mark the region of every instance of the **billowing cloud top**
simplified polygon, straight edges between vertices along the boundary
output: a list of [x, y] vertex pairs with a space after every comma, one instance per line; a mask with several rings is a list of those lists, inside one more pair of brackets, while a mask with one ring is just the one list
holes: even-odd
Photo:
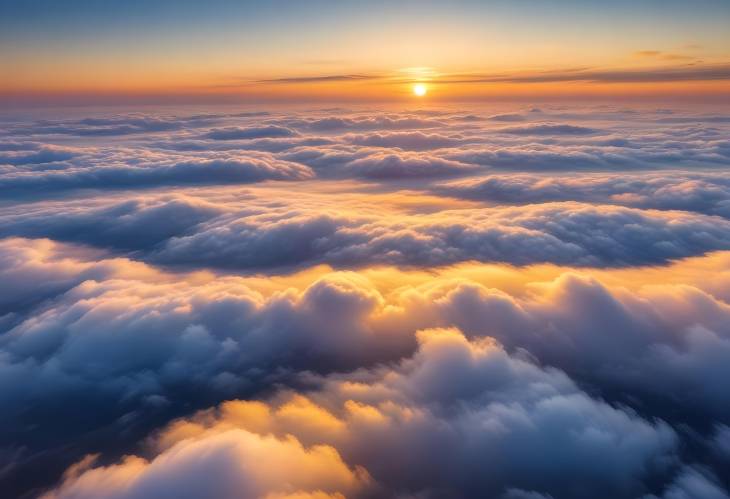
[[396, 110], [232, 110], [172, 115], [159, 113], [4, 119], [0, 123], [0, 418], [0, 489], [17, 498], [318, 498], [728, 498], [730, 487], [730, 401], [725, 384], [730, 374], [730, 120], [720, 112], [542, 106], [521, 108]]

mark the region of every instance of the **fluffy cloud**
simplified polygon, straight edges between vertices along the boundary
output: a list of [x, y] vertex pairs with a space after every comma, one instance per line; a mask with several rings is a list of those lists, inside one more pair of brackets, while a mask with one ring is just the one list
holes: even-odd
[[355, 144], [366, 146], [375, 147], [396, 148], [408, 150], [426, 150], [453, 147], [464, 143], [466, 139], [459, 136], [448, 136], [434, 133], [412, 132], [394, 132], [392, 133], [354, 134], [345, 135], [345, 139]]
[[504, 122], [521, 122], [526, 120], [525, 116], [521, 114], [517, 113], [503, 113], [505, 114], [500, 114], [489, 116], [488, 119], [493, 121]]
[[374, 219], [365, 215], [344, 216], [328, 212], [286, 212], [248, 217], [224, 216], [199, 225], [189, 234], [171, 237], [146, 257], [153, 262], [194, 266], [206, 265], [227, 268], [262, 268], [324, 263], [340, 266], [359, 266], [376, 263], [415, 266], [444, 265], [470, 260], [507, 262], [521, 265], [544, 262], [590, 266], [595, 265], [615, 266], [656, 263], [730, 247], [730, 227], [726, 221], [705, 216], [676, 213], [645, 212], [633, 209], [572, 204], [551, 204], [535, 207], [453, 211], [426, 216], [395, 216]]
[[[258, 166], [247, 166], [248, 174], [212, 171], [193, 173], [192, 165], [229, 164], [231, 171], [250, 160], [261, 159], [276, 169], [291, 170], [293, 166], [284, 167], [284, 161], [299, 163], [298, 167], [310, 166], [322, 177], [366, 177], [386, 181], [472, 173], [475, 168], [506, 168], [519, 171], [546, 170], [653, 168], [678, 165], [712, 167], [727, 165], [730, 154], [723, 121], [701, 116], [667, 116], [600, 109], [586, 112], [553, 111], [506, 113], [491, 116], [466, 115], [456, 112], [420, 113], [353, 113], [338, 109], [336, 118], [327, 110], [288, 115], [269, 115], [256, 112], [183, 116], [128, 115], [14, 124], [7, 126], [0, 154], [3, 186], [33, 192], [63, 184], [83, 186], [115, 185], [118, 190], [143, 185], [182, 185], [250, 182], [254, 178], [297, 178], [290, 173], [260, 174]], [[519, 119], [526, 122], [516, 127], [494, 127], [494, 123]], [[167, 167], [176, 164], [188, 166], [170, 171], [154, 167], [155, 175], [140, 166]], [[273, 154], [268, 157], [248, 153], [244, 159], [235, 151], [261, 151]], [[402, 151], [428, 151], [429, 155], [406, 155]], [[27, 175], [38, 175], [37, 183], [23, 178]], [[580, 124], [600, 121], [600, 128]], [[368, 168], [358, 168], [358, 161], [367, 162]], [[638, 120], [629, 128], [626, 119]], [[66, 136], [84, 137], [75, 141]], [[43, 178], [52, 177], [45, 185]]]
[[356, 116], [349, 118], [329, 117], [304, 121], [300, 125], [312, 130], [320, 132], [332, 132], [346, 130], [395, 130], [435, 128], [443, 125], [443, 123], [436, 120], [422, 118], [411, 116], [389, 116]]
[[0, 127], [0, 350], [0, 487], [7, 496], [86, 497], [264, 497], [268, 498], [485, 497], [532, 499], [587, 497], [645, 498], [727, 497], [730, 413], [725, 380], [730, 376], [730, 186], [722, 172], [730, 163], [727, 117], [685, 111], [588, 107], [495, 108], [466, 111], [450, 108], [403, 111], [315, 109], [268, 113], [255, 110], [184, 115], [136, 114], [59, 119], [55, 111], [38, 121], [6, 118]]
[[[675, 480], [665, 492], [661, 495], [661, 499], [691, 499], [695, 498], [712, 499], [726, 499], [730, 498], [730, 494], [719, 484], [716, 478], [707, 470], [699, 469], [687, 466], [679, 473]], [[648, 496], [644, 499], [659, 499], [655, 496]]]
[[536, 203], [567, 200], [598, 203], [608, 203], [645, 208], [669, 210], [681, 210], [718, 215], [730, 219], [730, 181], [725, 174], [713, 173], [672, 172], [674, 173], [650, 173], [637, 176], [623, 174], [589, 174], [554, 177], [523, 175], [493, 175], [484, 178], [453, 182], [439, 187], [436, 192], [472, 199], [508, 204]]
[[474, 170], [473, 166], [449, 160], [406, 154], [375, 153], [361, 159], [357, 159], [346, 164], [344, 168], [344, 172], [349, 172], [355, 177], [374, 179], [400, 179], [437, 177], [461, 175]]
[[[396, 495], [396, 491], [430, 497], [495, 495], [514, 486], [525, 486], [561, 497], [582, 497], [596, 491], [626, 498], [642, 490], [641, 479], [652, 472], [662, 472], [671, 459], [676, 437], [663, 422], [651, 423], [585, 395], [560, 371], [541, 369], [530, 362], [507, 354], [495, 342], [468, 342], [457, 330], [432, 330], [419, 332], [419, 347], [413, 357], [392, 368], [330, 382], [309, 398], [294, 396], [272, 405], [253, 402], [228, 402], [213, 414], [208, 410], [189, 420], [177, 421], [157, 437], [160, 454], [149, 464], [130, 458], [120, 464], [72, 474], [54, 497], [84, 497], [83, 484], [91, 482], [90, 497], [107, 485], [110, 497], [138, 497], [132, 491], [158, 474], [161, 478], [155, 489], [158, 497], [171, 497], [191, 477], [204, 474], [208, 477], [203, 486], [216, 497], [227, 497], [228, 469], [239, 469], [254, 461], [267, 466], [271, 461], [269, 446], [258, 444], [253, 452], [228, 457], [217, 468], [206, 463], [218, 454], [206, 447], [236, 437], [256, 438], [281, 444], [282, 435], [290, 435], [288, 457], [281, 466], [263, 468], [251, 480], [253, 486], [273, 474], [273, 483], [281, 483], [280, 472], [293, 490], [301, 489], [296, 477], [308, 476], [313, 488], [338, 491], [355, 481], [340, 462], [329, 468], [318, 465], [324, 477], [308, 469], [311, 461], [303, 456], [298, 441], [307, 442], [334, 458], [341, 455], [347, 463], [356, 463], [370, 474], [387, 497]], [[121, 488], [116, 482], [119, 467], [126, 468]], [[185, 480], [175, 480], [179, 468], [185, 469]], [[243, 497], [256, 496], [243, 487]]]
[[[37, 447], [33, 434], [53, 435], [62, 442], [110, 424], [122, 436], [152, 430], [144, 421], [179, 414], [187, 406], [197, 407], [233, 396], [254, 395], [277, 383], [295, 387], [315, 383], [322, 393], [309, 396], [342, 421], [326, 425], [331, 438], [323, 439], [300, 419], [292, 416], [303, 428], [267, 426], [261, 435], [291, 433], [307, 448], [316, 445], [334, 446], [350, 468], [363, 465], [381, 486], [430, 490], [434, 494], [453, 486], [494, 493], [510, 487], [564, 497], [579, 493], [561, 489], [562, 472], [584, 473], [585, 487], [599, 482], [620, 497], [642, 492], [650, 469], [662, 476], [671, 476], [676, 432], [651, 420], [661, 418], [678, 427], [730, 420], [730, 410], [723, 390], [730, 358], [730, 307], [704, 290], [687, 285], [651, 287], [630, 294], [624, 287], [610, 288], [588, 277], [565, 273], [551, 282], [530, 284], [527, 296], [496, 290], [464, 278], [432, 279], [388, 292], [357, 273], [335, 273], [316, 278], [298, 292], [284, 284], [264, 287], [257, 279], [165, 275], [122, 260], [86, 263], [76, 249], [37, 241], [34, 254], [18, 239], [3, 249], [17, 278], [53, 268], [59, 286], [41, 291], [47, 282], [27, 279], [37, 287], [25, 293], [38, 298], [5, 324], [0, 344], [4, 440], [19, 446]], [[343, 440], [343, 428], [357, 428], [355, 422], [340, 418], [343, 410], [353, 409], [368, 421], [395, 403], [403, 411], [386, 433], [368, 432]], [[543, 456], [564, 448], [555, 468], [536, 472], [528, 459], [541, 444]], [[505, 461], [483, 455], [510, 457], [490, 474], [473, 468], [474, 464]], [[95, 417], [80, 421], [75, 406], [84, 405]], [[97, 439], [86, 451], [102, 450], [112, 442]], [[599, 393], [619, 405], [604, 404], [588, 393]], [[460, 330], [435, 330], [414, 334], [424, 328], [458, 326]], [[293, 405], [287, 411], [298, 414], [309, 406]], [[643, 281], [641, 271], [622, 279]], [[714, 450], [722, 437], [707, 436]], [[399, 368], [376, 367], [387, 362], [399, 362]], [[319, 372], [312, 381], [301, 372]], [[483, 483], [473, 477], [498, 477]], [[265, 417], [265, 424], [275, 425], [275, 418]], [[448, 474], [456, 459], [462, 465]], [[679, 267], [677, 276], [692, 275]], [[585, 431], [585, 439], [569, 440]], [[431, 473], [407, 473], [430, 468]], [[591, 391], [578, 390], [576, 381]]]
[[49, 145], [34, 143], [8, 143], [0, 145], [0, 165], [4, 164], [13, 166], [34, 165], [40, 165], [50, 163], [60, 162], [72, 159], [80, 150], [76, 148], [53, 145]]
[[[521, 265], [546, 262], [584, 266], [653, 264], [730, 247], [730, 224], [725, 220], [700, 214], [640, 210], [636, 208], [580, 203], [545, 203], [539, 205], [450, 210], [429, 214], [410, 215], [384, 210], [377, 214], [365, 211], [324, 209], [310, 201], [273, 198], [264, 191], [249, 190], [245, 208], [236, 208], [236, 203], [207, 202], [205, 197], [182, 196], [152, 197], [95, 206], [85, 203], [38, 203], [22, 210], [0, 210], [0, 235], [48, 237], [133, 253], [144, 260], [169, 265], [246, 269], [279, 268], [325, 263], [341, 267], [360, 267], [374, 263], [414, 266], [446, 265], [470, 260], [507, 262]], [[399, 176], [410, 166], [421, 168], [421, 164], [396, 163]], [[710, 206], [709, 212], [722, 206], [722, 201]], [[461, 193], [461, 184], [447, 188]], [[478, 196], [483, 192], [484, 183], [478, 185]], [[684, 203], [670, 193], [667, 198]]]
[[[39, 171], [34, 168], [10, 168], [0, 172], [0, 189], [10, 196], [47, 194], [63, 190], [87, 188], [106, 189], [129, 189], [143, 187], [157, 187], [187, 185], [231, 184], [248, 183], [266, 180], [299, 180], [312, 177], [313, 173], [307, 166], [278, 159], [265, 153], [229, 154], [220, 153], [214, 156], [202, 157], [176, 155], [159, 158], [159, 154], [148, 155], [144, 153], [135, 157], [135, 151], [119, 151], [109, 155], [102, 151], [76, 163], [62, 164], [55, 168], [45, 168]], [[120, 157], [126, 157], [126, 162], [120, 164]]]
[[21, 221], [12, 215], [6, 216], [0, 224], [5, 223], [8, 233], [54, 239], [64, 241], [76, 241], [91, 245], [136, 251], [148, 249], [172, 237], [184, 234], [199, 224], [222, 214], [224, 210], [219, 206], [199, 199], [182, 196], [171, 196], [160, 198], [138, 198], [109, 205], [94, 206], [89, 202], [65, 204], [40, 204], [37, 211], [25, 207], [25, 215]]
[[153, 145], [157, 148], [167, 149], [177, 151], [196, 151], [200, 152], [211, 151], [243, 150], [260, 151], [277, 153], [300, 147], [327, 146], [335, 143], [333, 140], [321, 137], [305, 137], [293, 136], [295, 137], [275, 138], [241, 139], [233, 139], [211, 142], [210, 140], [189, 138], [157, 141]]
[[85, 118], [77, 120], [43, 120], [18, 131], [35, 134], [49, 134], [72, 135], [88, 137], [97, 137], [120, 136], [134, 134], [164, 132], [179, 130], [184, 126], [195, 126], [206, 122], [208, 117], [202, 116], [193, 116], [185, 119], [137, 114], [138, 115], [124, 115], [109, 117]]
[[95, 261], [98, 254], [84, 249], [59, 245], [47, 240], [2, 239], [0, 243], [0, 278], [4, 284], [0, 293], [0, 329], [5, 330], [15, 319], [20, 318], [36, 305], [64, 293], [87, 280], [101, 280], [110, 279], [122, 273], [131, 278], [156, 276], [155, 270], [145, 265], [119, 259], [103, 259]]
[[599, 131], [591, 128], [580, 126], [565, 124], [542, 123], [538, 124], [502, 128], [497, 131], [500, 133], [505, 133], [519, 135], [589, 135], [599, 133]]
[[204, 137], [216, 140], [227, 140], [250, 139], [266, 138], [289, 137], [296, 135], [294, 131], [288, 128], [274, 125], [251, 127], [231, 127], [214, 129], [206, 133]]
[[102, 497], [120, 499], [203, 497], [225, 499], [252, 498], [285, 499], [337, 499], [349, 496], [367, 481], [367, 477], [347, 467], [333, 448], [323, 445], [305, 448], [293, 437], [279, 439], [272, 436], [260, 435], [240, 429], [210, 435], [191, 441], [181, 442], [157, 456], [152, 461], [130, 456], [120, 463], [101, 468], [84, 469], [91, 464], [88, 459], [67, 473], [63, 486], [58, 490], [43, 495], [42, 499], [78, 499]]

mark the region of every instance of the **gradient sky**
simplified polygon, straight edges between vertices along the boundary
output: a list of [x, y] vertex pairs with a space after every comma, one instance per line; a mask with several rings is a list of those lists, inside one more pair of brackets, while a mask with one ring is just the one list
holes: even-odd
[[730, 499], [730, 137], [730, 0], [448, 0], [436, 1], [0, 0], [0, 499]]
[[730, 91], [730, 3], [721, 0], [677, 1], [471, 1], [338, 2], [323, 0], [304, 2], [281, 0], [262, 2], [215, 0], [206, 3], [187, 1], [69, 1], [31, 0], [0, 2], [0, 99], [98, 97], [106, 98], [184, 96], [234, 96], [279, 99], [309, 98], [359, 100], [396, 100], [410, 94], [410, 85], [417, 80], [431, 81], [431, 99], [505, 95], [630, 95], [727, 95]]

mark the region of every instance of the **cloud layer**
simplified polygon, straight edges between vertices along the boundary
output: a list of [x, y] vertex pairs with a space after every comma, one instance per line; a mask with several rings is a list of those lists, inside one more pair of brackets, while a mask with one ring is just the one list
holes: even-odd
[[0, 430], [0, 488], [12, 497], [52, 499], [182, 497], [297, 499], [372, 498], [727, 498], [730, 487], [730, 403], [725, 385], [730, 373], [730, 150], [728, 117], [719, 112], [543, 106], [536, 108], [381, 110], [318, 109], [219, 111], [186, 114], [52, 115], [0, 122]]
[[[621, 266], [658, 263], [717, 250], [730, 249], [730, 220], [697, 212], [652, 210], [585, 202], [551, 202], [519, 206], [488, 206], [441, 210], [436, 213], [400, 213], [372, 210], [364, 197], [351, 196], [352, 206], [336, 209], [321, 205], [318, 196], [294, 200], [277, 191], [250, 189], [245, 200], [221, 201], [204, 194], [181, 196], [152, 196], [95, 205], [68, 202], [24, 204], [22, 211], [0, 209], [0, 235], [49, 238], [107, 248], [159, 264], [230, 269], [279, 269], [325, 263], [339, 267], [360, 267], [375, 264], [414, 266], [439, 266], [468, 261], [503, 262], [521, 265], [546, 262], [584, 266]], [[693, 208], [698, 212], [724, 214], [723, 186], [663, 186], [665, 201], [656, 194], [650, 197], [638, 190], [658, 189], [637, 183], [635, 195], [603, 194], [603, 201], [635, 205], [654, 204], [664, 208]], [[581, 197], [593, 184], [532, 188], [491, 180], [451, 184], [436, 189], [458, 196], [503, 200], [525, 190], [524, 198]], [[715, 198], [700, 195], [714, 188]]]

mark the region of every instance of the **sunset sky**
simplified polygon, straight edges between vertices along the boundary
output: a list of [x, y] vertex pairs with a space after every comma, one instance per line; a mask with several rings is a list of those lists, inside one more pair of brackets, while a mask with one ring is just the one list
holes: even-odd
[[730, 499], [730, 0], [290, 1], [156, 0], [0, 0], [0, 499]]
[[201, 102], [261, 100], [298, 100], [397, 101], [405, 98], [413, 81], [429, 82], [432, 100], [451, 100], [578, 95], [595, 96], [696, 96], [699, 92], [707, 99], [727, 98], [730, 73], [730, 3], [723, 0], [670, 1], [542, 1], [538, 0], [437, 2], [418, 0], [398, 2], [286, 1], [129, 1], [122, 2], [29, 0], [0, 2], [0, 99], [12, 101], [128, 101], [172, 100]]

